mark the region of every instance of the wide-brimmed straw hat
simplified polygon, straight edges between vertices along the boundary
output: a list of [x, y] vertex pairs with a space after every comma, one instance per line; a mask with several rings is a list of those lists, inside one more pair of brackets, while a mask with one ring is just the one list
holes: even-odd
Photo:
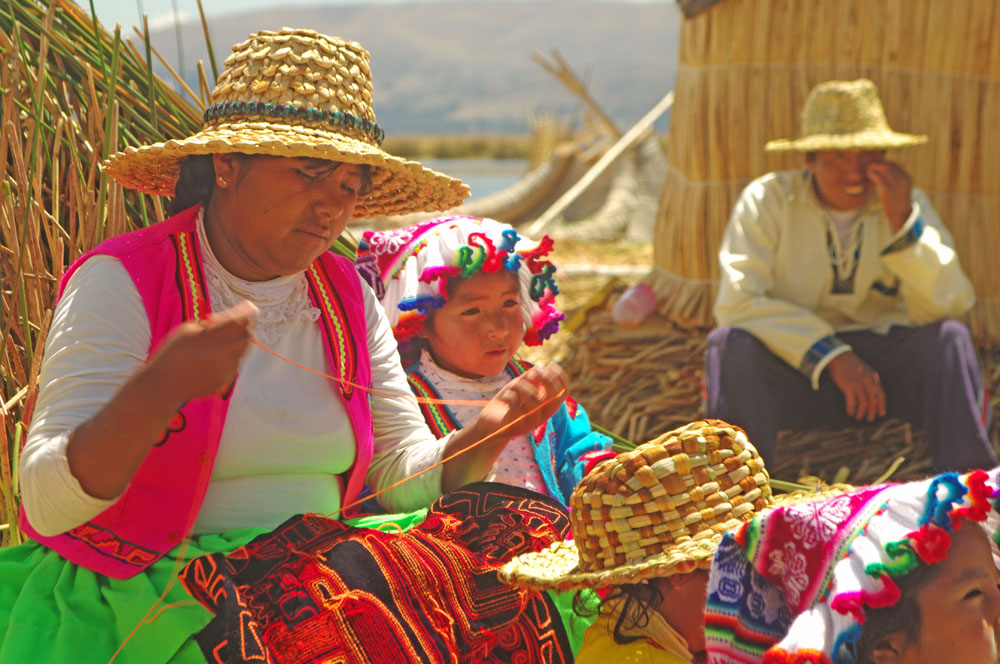
[[508, 583], [540, 590], [565, 590], [634, 583], [645, 579], [709, 568], [716, 549], [724, 533], [753, 518], [757, 512], [773, 504], [768, 475], [758, 453], [741, 429], [720, 420], [702, 420], [686, 425], [594, 466], [573, 492], [569, 503], [573, 540], [556, 543], [543, 551], [517, 556], [503, 567], [500, 574]]
[[191, 155], [232, 152], [290, 157], [309, 157], [371, 166], [372, 191], [357, 202], [353, 218], [450, 209], [460, 204], [470, 192], [461, 181], [392, 155], [379, 148], [384, 134], [376, 122], [373, 106], [369, 54], [360, 44], [306, 30], [283, 28], [279, 32], [260, 31], [234, 47], [209, 101], [202, 130], [192, 136], [140, 147], [131, 147], [112, 155], [103, 165], [104, 170], [124, 186], [144, 193], [173, 196], [181, 162]]
[[769, 152], [801, 152], [851, 150], [877, 150], [917, 145], [927, 143], [927, 136], [907, 134], [893, 131], [888, 125], [875, 83], [867, 79], [859, 79], [854, 81], [828, 81], [820, 84], [811, 90], [806, 100], [802, 114], [801, 136], [797, 139], [781, 139], [768, 142], [764, 149]]

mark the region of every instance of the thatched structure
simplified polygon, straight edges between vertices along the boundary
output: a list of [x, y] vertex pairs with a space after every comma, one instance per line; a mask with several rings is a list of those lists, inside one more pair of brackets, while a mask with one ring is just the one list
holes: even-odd
[[[798, 135], [800, 111], [810, 88], [824, 80], [869, 77], [878, 85], [891, 127], [930, 136], [930, 144], [891, 153], [926, 191], [954, 235], [963, 266], [975, 285], [980, 300], [969, 321], [979, 343], [995, 416], [1000, 416], [1000, 263], [991, 259], [1000, 241], [1000, 115], [1000, 3], [961, 0], [679, 0], [685, 13], [669, 138], [668, 173], [662, 190], [654, 241], [654, 271], [646, 279], [659, 297], [660, 316], [631, 331], [613, 325], [608, 310], [615, 296], [593, 311], [573, 336], [564, 364], [574, 380], [574, 394], [597, 423], [640, 442], [699, 414], [704, 340], [714, 323], [711, 310], [718, 276], [717, 251], [735, 199], [750, 180], [772, 170], [802, 167], [801, 156], [765, 154], [767, 140]], [[891, 470], [897, 480], [928, 473], [921, 433], [897, 421], [836, 431], [816, 430], [783, 435], [773, 473], [788, 480], [810, 473], [831, 481], [871, 482]]]
[[992, 259], [1000, 239], [1000, 105], [1000, 3], [969, 0], [721, 0], [711, 3], [686, 1], [683, 8], [697, 11], [683, 22], [669, 141], [669, 173], [663, 190], [654, 241], [654, 262], [664, 272], [658, 285], [663, 296], [662, 313], [675, 321], [710, 326], [714, 284], [718, 277], [716, 252], [736, 197], [750, 180], [772, 170], [801, 167], [801, 156], [764, 154], [767, 140], [797, 135], [804, 97], [813, 86], [828, 79], [871, 78], [879, 88], [891, 127], [931, 137], [928, 146], [899, 150], [889, 155], [907, 167], [917, 185], [926, 191], [954, 236], [961, 261], [980, 298], [969, 323], [978, 341], [992, 346], [1000, 342], [1000, 263]]

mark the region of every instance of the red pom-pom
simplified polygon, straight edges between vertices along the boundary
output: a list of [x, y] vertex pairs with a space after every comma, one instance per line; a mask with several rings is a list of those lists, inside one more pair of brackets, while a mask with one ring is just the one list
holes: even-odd
[[907, 535], [912, 542], [914, 549], [924, 562], [930, 564], [936, 563], [945, 559], [951, 543], [950, 534], [942, 528], [932, 523], [926, 523], [918, 530]]

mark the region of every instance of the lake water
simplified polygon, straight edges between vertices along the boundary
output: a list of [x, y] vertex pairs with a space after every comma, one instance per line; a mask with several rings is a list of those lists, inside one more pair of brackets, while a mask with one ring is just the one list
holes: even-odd
[[470, 200], [484, 197], [502, 190], [521, 179], [527, 173], [527, 160], [459, 159], [421, 159], [421, 163], [429, 168], [460, 179], [469, 186], [471, 191]]

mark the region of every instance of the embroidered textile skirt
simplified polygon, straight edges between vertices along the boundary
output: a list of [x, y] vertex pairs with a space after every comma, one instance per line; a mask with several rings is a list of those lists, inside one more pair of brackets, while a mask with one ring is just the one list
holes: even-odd
[[[111, 579], [70, 563], [54, 552], [34, 542], [0, 550], [0, 664], [31, 662], [70, 662], [74, 664], [106, 664], [172, 580], [172, 587], [157, 609], [131, 637], [114, 660], [115, 664], [205, 663], [206, 658], [195, 636], [200, 633], [203, 644], [225, 623], [226, 608], [213, 620], [213, 614], [187, 593], [175, 575], [183, 570], [187, 578], [197, 567], [203, 569], [209, 558], [203, 558], [185, 568], [186, 564], [200, 556], [212, 556], [211, 560], [229, 560], [223, 556], [258, 541], [277, 541], [279, 530], [245, 529], [222, 534], [194, 537], [180, 561], [180, 546], [142, 573], [128, 580]], [[342, 525], [332, 521], [342, 551], [350, 539], [358, 543], [346, 549], [364, 547], [366, 541], [392, 542], [393, 535], [373, 537], [365, 528], [380, 528], [385, 533], [400, 533], [425, 520], [427, 509], [411, 513], [353, 519]], [[577, 618], [571, 611], [572, 593], [546, 595], [542, 603], [547, 611], [551, 603], [561, 615], [573, 652], [577, 651], [590, 620]], [[505, 532], [520, 539], [510, 548], [521, 551], [532, 545], [530, 534], [494, 523], [494, 533]], [[460, 507], [434, 517], [433, 522], [453, 524]], [[514, 524], [519, 517], [516, 509], [505, 515], [503, 509], [494, 513]], [[475, 523], [463, 530], [466, 537], [474, 539]], [[472, 581], [473, 576], [451, 586], [457, 591]], [[385, 580], [400, 579], [408, 583], [399, 570]], [[501, 540], [497, 534], [481, 537], [484, 542]], [[424, 598], [413, 598], [414, 602], [425, 602]], [[311, 521], [300, 516], [297, 521]]]
[[197, 637], [209, 662], [322, 662], [470, 662], [569, 663], [574, 657], [557, 607], [548, 595], [507, 586], [500, 581], [495, 571], [512, 556], [546, 547], [568, 535], [568, 517], [559, 502], [527, 490], [494, 483], [477, 483], [446, 495], [432, 505], [423, 521], [405, 533], [360, 529], [324, 517], [298, 516], [229, 555], [211, 554], [190, 562], [180, 576], [189, 592], [217, 615]]

